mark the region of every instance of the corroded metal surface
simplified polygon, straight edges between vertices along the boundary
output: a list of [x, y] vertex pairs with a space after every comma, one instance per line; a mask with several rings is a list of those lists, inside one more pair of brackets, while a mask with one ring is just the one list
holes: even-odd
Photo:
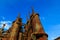
[[[19, 16], [17, 17], [17, 19], [12, 23], [12, 27], [11, 28], [9, 28], [9, 30], [6, 31], [6, 34], [2, 37], [2, 40], [47, 40], [48, 35], [45, 32], [43, 28], [40, 20], [38, 15], [34, 13], [34, 10], [32, 10], [32, 15], [30, 16], [30, 20], [27, 21], [26, 25], [24, 26], [25, 27], [24, 29], [25, 29], [25, 32], [21, 32], [21, 26], [22, 26], [22, 22], [21, 22], [22, 21], [21, 18], [19, 18]], [[1, 33], [0, 33], [1, 34]], [[0, 35], [1, 36], [1, 35]], [[1, 37], [0, 38], [1, 38]]]

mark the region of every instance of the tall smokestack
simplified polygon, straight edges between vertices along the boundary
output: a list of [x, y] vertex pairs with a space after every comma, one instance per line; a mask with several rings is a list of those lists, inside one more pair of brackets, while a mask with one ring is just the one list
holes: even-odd
[[[39, 39], [37, 37], [39, 37], [40, 38], [40, 36], [39, 35], [46, 36], [47, 37], [48, 35], [45, 32], [42, 26], [41, 21], [40, 22], [39, 15], [37, 13], [35, 14], [32, 9], [32, 14], [30, 18], [31, 19], [31, 24], [33, 28], [33, 33], [32, 34], [35, 36], [35, 38]], [[42, 40], [44, 40], [44, 38]], [[40, 39], [41, 40], [41, 39]]]
[[18, 40], [19, 31], [22, 24], [21, 22], [21, 18], [19, 18], [19, 14], [15, 22], [13, 23], [12, 27], [11, 31], [12, 30], [10, 33], [9, 39], [7, 40]]

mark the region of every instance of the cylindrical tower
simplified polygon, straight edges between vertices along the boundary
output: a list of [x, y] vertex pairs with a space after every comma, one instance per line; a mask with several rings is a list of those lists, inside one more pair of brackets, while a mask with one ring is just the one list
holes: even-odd
[[[35, 36], [36, 39], [41, 40], [47, 40], [48, 35], [45, 33], [45, 32], [39, 19], [39, 15], [34, 13], [34, 11], [32, 11], [32, 15], [30, 16], [31, 22], [31, 24], [33, 28], [32, 38], [33, 37]], [[35, 39], [34, 38], [34, 40], [35, 40]]]
[[18, 40], [20, 28], [22, 24], [21, 21], [22, 21], [21, 18], [18, 17], [16, 20], [16, 22], [15, 20], [12, 26], [12, 27], [9, 38], [7, 39], [10, 40]]

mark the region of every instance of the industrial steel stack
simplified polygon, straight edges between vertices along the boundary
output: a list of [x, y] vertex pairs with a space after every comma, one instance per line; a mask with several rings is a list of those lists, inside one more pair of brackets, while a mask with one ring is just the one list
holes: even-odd
[[[22, 20], [18, 14], [18, 16], [16, 20], [14, 21], [13, 22], [11, 27], [3, 34], [2, 34], [1, 33], [0, 31], [0, 33], [1, 35], [0, 35], [0, 40], [47, 40], [48, 38], [48, 36], [45, 32], [43, 28], [40, 20], [39, 17], [38, 13], [35, 13], [33, 9], [32, 10], [32, 14], [30, 15], [30, 19], [26, 21], [28, 22], [24, 25], [22, 24]], [[21, 27], [24, 26], [24, 28]], [[2, 38], [1, 36], [2, 35], [3, 35]], [[24, 33], [23, 31], [24, 29]]]

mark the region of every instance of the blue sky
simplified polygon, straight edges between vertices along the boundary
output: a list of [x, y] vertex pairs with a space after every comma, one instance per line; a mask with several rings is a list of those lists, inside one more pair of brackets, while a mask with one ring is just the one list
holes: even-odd
[[0, 0], [0, 29], [3, 23], [6, 23], [7, 26], [4, 28], [8, 29], [11, 25], [12, 21], [14, 21], [16, 18], [19, 12], [20, 14], [21, 19], [22, 17], [23, 23], [26, 23], [26, 15], [30, 15], [28, 14], [29, 10], [31, 13], [31, 8], [33, 5], [35, 12], [38, 12], [40, 16], [38, 17], [40, 18], [45, 31], [48, 35], [49, 35], [48, 40], [53, 40], [57, 37], [60, 36], [60, 0]]

